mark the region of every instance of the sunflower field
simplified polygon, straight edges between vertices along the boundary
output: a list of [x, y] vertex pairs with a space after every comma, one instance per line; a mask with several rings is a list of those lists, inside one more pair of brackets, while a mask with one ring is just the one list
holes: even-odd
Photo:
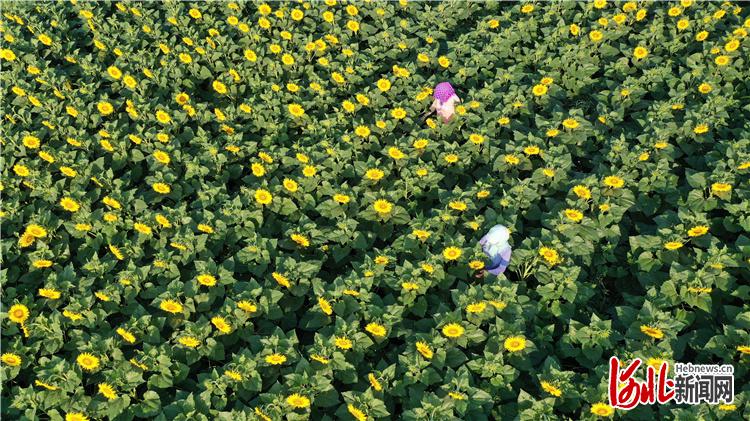
[[[750, 418], [750, 36], [750, 7], [728, 2], [427, 2], [403, 1], [169, 2], [2, 2], [0, 21], [2, 270], [1, 412], [8, 420], [443, 420], [746, 419]], [[732, 364], [735, 369], [735, 402], [716, 405], [643, 405], [626, 412], [607, 403], [608, 358], [641, 359], [653, 367], [665, 362]], [[488, 261], [477, 241], [496, 223], [510, 228], [513, 254], [505, 274], [482, 276]], [[436, 83], [449, 81], [463, 100], [450, 123], [426, 116]]]

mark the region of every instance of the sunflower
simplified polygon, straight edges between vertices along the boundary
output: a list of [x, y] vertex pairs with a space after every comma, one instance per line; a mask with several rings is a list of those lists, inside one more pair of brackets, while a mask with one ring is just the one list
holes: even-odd
[[382, 385], [378, 379], [373, 373], [369, 373], [368, 376], [368, 380], [371, 385], [371, 387], [377, 391], [382, 391], [383, 388]]
[[583, 213], [577, 210], [573, 209], [565, 209], [563, 212], [565, 216], [565, 217], [574, 222], [578, 222], [582, 220], [583, 216]]
[[19, 238], [18, 243], [20, 248], [30, 247], [33, 243], [34, 244], [35, 239], [32, 235], [28, 233], [23, 233]]
[[232, 329], [232, 327], [230, 323], [223, 317], [219, 316], [215, 316], [211, 318], [211, 322], [221, 333], [226, 334], [230, 333]]
[[542, 389], [548, 393], [556, 397], [560, 397], [562, 394], [562, 390], [557, 387], [551, 383], [546, 381], [542, 381], [541, 384]]
[[368, 127], [360, 125], [361, 126], [357, 126], [355, 130], [355, 134], [360, 137], [364, 138], [368, 137], [371, 133], [370, 129]]
[[364, 411], [363, 411], [356, 407], [352, 404], [348, 404], [347, 407], [348, 412], [358, 421], [365, 421], [367, 420], [367, 416]]
[[727, 52], [731, 52], [735, 51], [739, 48], [740, 44], [739, 40], [735, 39], [731, 40], [725, 44], [724, 48]]
[[29, 169], [24, 165], [23, 165], [18, 164], [14, 165], [13, 170], [16, 174], [17, 175], [21, 177], [28, 177], [31, 173]]
[[471, 260], [473, 261], [469, 262], [469, 267], [473, 270], [480, 270], [484, 268], [485, 266], [484, 262], [483, 262], [479, 260]]
[[698, 124], [693, 130], [694, 133], [697, 134], [704, 134], [708, 132], [709, 128], [710, 127], [706, 124]]
[[451, 246], [446, 248], [445, 248], [442, 253], [444, 258], [449, 261], [453, 261], [458, 259], [461, 257], [462, 253], [461, 249], [456, 247]]
[[305, 110], [301, 107], [301, 105], [294, 103], [287, 105], [287, 107], [289, 112], [292, 116], [296, 117], [300, 117], [304, 115], [305, 114]]
[[171, 192], [171, 188], [168, 184], [162, 183], [155, 183], [152, 185], [152, 189], [156, 192], [162, 194], [168, 194]]
[[180, 338], [179, 337], [178, 342], [184, 346], [191, 348], [195, 348], [200, 345], [201, 342], [196, 338], [191, 336], [184, 336]]
[[213, 275], [209, 274], [202, 274], [197, 276], [197, 281], [202, 285], [210, 287], [215, 286], [217, 281], [215, 277]]
[[287, 361], [287, 357], [281, 354], [275, 353], [265, 357], [265, 362], [272, 365], [280, 365], [286, 362]]
[[11, 306], [8, 312], [8, 316], [11, 321], [15, 323], [22, 324], [28, 319], [30, 313], [28, 307], [23, 304], [15, 304]]
[[23, 137], [22, 142], [25, 147], [31, 149], [38, 149], [41, 143], [38, 137], [28, 135]]
[[504, 342], [504, 348], [510, 352], [517, 352], [521, 351], [526, 348], [526, 338], [519, 336], [513, 336], [508, 338]]
[[73, 321], [77, 321], [83, 319], [83, 315], [80, 313], [75, 312], [68, 310], [64, 310], [62, 315]]
[[544, 258], [544, 259], [548, 264], [553, 266], [559, 263], [561, 260], [557, 251], [551, 248], [547, 247], [541, 247], [539, 251], [539, 255]]
[[109, 400], [113, 400], [117, 398], [117, 394], [115, 389], [114, 388], [114, 387], [107, 383], [102, 383], [98, 384], [98, 389], [99, 393]]
[[61, 296], [61, 292], [53, 288], [40, 288], [38, 291], [39, 296], [53, 300], [58, 300]]
[[144, 235], [151, 235], [152, 233], [152, 228], [147, 225], [140, 223], [133, 223], [133, 228], [140, 233]]
[[704, 225], [700, 225], [692, 228], [688, 230], [688, 236], [692, 237], [696, 237], [704, 235], [709, 231], [709, 227]]
[[311, 354], [310, 357], [311, 359], [320, 363], [326, 365], [330, 363], [330, 359], [324, 356], [316, 354]]
[[414, 236], [422, 241], [426, 241], [431, 235], [432, 234], [428, 231], [419, 229], [415, 229], [412, 231], [412, 235], [414, 235]]
[[160, 214], [156, 214], [154, 218], [158, 224], [162, 226], [164, 228], [169, 228], [172, 226], [170, 221], [167, 218]]
[[578, 128], [580, 124], [576, 119], [572, 118], [568, 118], [562, 121], [563, 126], [569, 129], [573, 129]]
[[303, 169], [303, 175], [306, 177], [312, 177], [317, 173], [317, 169], [315, 166], [311, 165], [306, 165]]
[[407, 291], [413, 291], [418, 289], [419, 287], [419, 285], [417, 283], [411, 282], [406, 281], [401, 283], [402, 288]]
[[89, 353], [83, 353], [78, 356], [76, 360], [79, 366], [83, 369], [87, 371], [92, 371], [99, 367], [100, 363], [99, 358]]
[[65, 414], [65, 421], [89, 421], [89, 419], [85, 414], [78, 412], [74, 412], [70, 413]]
[[533, 95], [537, 96], [541, 96], [545, 95], [548, 91], [548, 87], [546, 85], [542, 84], [536, 84], [532, 89], [532, 91]]
[[19, 366], [22, 362], [22, 358], [18, 355], [14, 353], [3, 353], [1, 357], [0, 355], [0, 360], [1, 360], [3, 364], [13, 367]]
[[162, 110], [158, 110], [155, 114], [157, 121], [163, 124], [167, 124], [167, 123], [171, 122], [171, 118], [169, 114], [166, 112]]
[[183, 308], [182, 304], [177, 301], [169, 299], [165, 299], [167, 300], [162, 300], [159, 306], [161, 309], [169, 313], [175, 314], [183, 312]]
[[385, 327], [384, 326], [377, 323], [369, 323], [365, 328], [365, 330], [373, 335], [373, 336], [378, 337], [383, 337], [385, 336], [387, 332]]
[[582, 199], [586, 199], [586, 200], [591, 198], [591, 193], [589, 189], [585, 186], [581, 185], [575, 185], [572, 190], [575, 195], [579, 198]]
[[352, 348], [353, 344], [353, 342], [349, 339], [345, 337], [335, 337], [334, 339], [334, 343], [337, 348], [344, 350], [348, 350]]
[[332, 307], [329, 301], [322, 297], [318, 297], [318, 304], [322, 312], [323, 311], [326, 315], [330, 315], [334, 312], [333, 311]]
[[311, 244], [310, 243], [309, 239], [303, 235], [295, 233], [296, 234], [292, 234], [290, 238], [301, 247], [307, 247]]
[[462, 393], [454, 391], [450, 391], [452, 392], [448, 392], [448, 396], [455, 400], [466, 400], [466, 395]]
[[725, 55], [718, 55], [714, 60], [715, 64], [719, 66], [726, 66], [730, 61], [730, 57]]
[[376, 259], [372, 261], [374, 261], [376, 265], [380, 265], [383, 266], [387, 265], [390, 260], [389, 260], [387, 256], [385, 256], [381, 255], [374, 258]]
[[341, 204], [345, 204], [349, 203], [350, 199], [351, 198], [347, 195], [343, 194], [335, 194], [333, 197], [334, 201]]
[[267, 205], [271, 203], [273, 199], [273, 197], [270, 192], [264, 189], [259, 189], [255, 192], [254, 196], [257, 203], [261, 205]]
[[62, 207], [67, 211], [72, 212], [77, 212], [80, 208], [80, 204], [73, 199], [69, 197], [63, 197], [59, 202]]
[[648, 51], [645, 47], [639, 46], [635, 48], [633, 52], [633, 56], [637, 59], [642, 59], [648, 56], [649, 52]]
[[97, 104], [97, 109], [101, 115], [106, 116], [111, 115], [114, 110], [114, 108], [112, 104], [106, 101], [102, 101]]
[[595, 415], [602, 417], [609, 417], [613, 415], [614, 411], [613, 407], [605, 403], [600, 402], [592, 405], [590, 412]]
[[310, 406], [310, 399], [306, 397], [296, 393], [286, 397], [286, 403], [295, 408], [306, 408]]
[[379, 199], [374, 202], [372, 206], [373, 206], [373, 208], [378, 214], [385, 215], [389, 214], [392, 210], [393, 208], [393, 204], [388, 201], [384, 199]]
[[136, 339], [134, 335], [123, 328], [116, 328], [116, 333], [122, 337], [122, 339], [131, 344], [135, 343]]
[[433, 356], [433, 351], [429, 345], [426, 342], [422, 341], [418, 341], [414, 344], [417, 350], [423, 357], [427, 359], [431, 359]]
[[405, 155], [401, 150], [396, 147], [390, 147], [388, 150], [388, 155], [395, 160], [399, 160], [404, 158], [406, 156]]
[[449, 203], [449, 207], [454, 210], [460, 211], [464, 211], [468, 208], [467, 207], [466, 203], [461, 201], [452, 201], [450, 202]]
[[256, 312], [258, 309], [257, 305], [249, 301], [243, 300], [237, 303], [237, 307], [246, 312], [251, 313]]
[[188, 13], [190, 17], [191, 17], [194, 19], [200, 19], [202, 16], [201, 12], [197, 9], [193, 8], [191, 8]]
[[123, 260], [125, 256], [117, 246], [110, 244], [109, 243], [108, 247], [110, 251], [115, 257], [118, 260]]
[[378, 88], [381, 92], [387, 92], [391, 87], [391, 82], [387, 79], [381, 79], [376, 82], [376, 84]]
[[621, 178], [617, 176], [608, 176], [604, 178], [603, 183], [607, 186], [613, 188], [622, 188], [624, 185], [624, 180]]
[[661, 339], [664, 337], [664, 333], [661, 329], [645, 325], [641, 325], [640, 327], [640, 331], [646, 335], [651, 337], [655, 339]]
[[102, 201], [104, 204], [113, 209], [117, 209], [118, 211], [122, 207], [119, 201], [108, 196], [105, 196]]
[[487, 305], [483, 302], [475, 302], [477, 303], [473, 303], [466, 306], [466, 312], [471, 313], [475, 314], [483, 312]]
[[277, 272], [272, 272], [272, 276], [276, 282], [280, 285], [285, 287], [286, 288], [290, 288], [291, 286], [289, 279], [285, 276]]
[[725, 183], [713, 183], [711, 186], [711, 191], [713, 194], [717, 194], [726, 193], [730, 192], [732, 188], [731, 184]]
[[41, 387], [47, 390], [54, 391], [59, 389], [58, 387], [51, 384], [46, 383], [39, 380], [35, 380], [34, 383], [34, 385]]
[[541, 150], [539, 147], [535, 146], [529, 146], [524, 148], [524, 153], [529, 156], [538, 155], [540, 154]]
[[220, 81], [217, 80], [212, 82], [212, 86], [214, 90], [215, 91], [220, 94], [226, 94], [227, 90], [227, 88], [225, 84]]
[[355, 97], [358, 103], [364, 106], [365, 106], [369, 105], [370, 101], [370, 100], [366, 95], [362, 94], [357, 94]]
[[15, 61], [17, 57], [13, 51], [9, 49], [0, 49], [0, 57], [8, 61]]
[[210, 226], [206, 224], [198, 224], [197, 227], [198, 230], [204, 233], [210, 234], [214, 233], [214, 229]]
[[373, 169], [368, 169], [365, 173], [365, 178], [372, 181], [378, 181], [384, 177], [384, 173], [382, 170], [375, 168], [371, 168]]
[[180, 92], [175, 96], [175, 100], [179, 105], [183, 105], [187, 104], [190, 100], [190, 96], [186, 93], [184, 92]]
[[451, 323], [446, 325], [442, 328], [442, 332], [446, 337], [451, 338], [456, 338], [460, 337], [464, 334], [465, 330], [460, 324], [455, 323]]
[[399, 107], [400, 108], [396, 108], [391, 111], [391, 116], [397, 120], [401, 120], [405, 118], [407, 114], [405, 110], [404, 109]]

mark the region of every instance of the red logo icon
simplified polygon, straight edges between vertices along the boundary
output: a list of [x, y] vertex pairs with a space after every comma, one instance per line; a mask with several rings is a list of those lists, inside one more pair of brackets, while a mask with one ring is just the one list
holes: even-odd
[[666, 377], [669, 370], [669, 362], [663, 362], [659, 368], [658, 379], [654, 367], [648, 366], [645, 381], [636, 380], [633, 376], [643, 362], [640, 358], [634, 359], [628, 366], [621, 370], [619, 359], [614, 356], [610, 358], [609, 371], [609, 403], [612, 407], [625, 410], [629, 410], [640, 404], [650, 405], [655, 403], [664, 404], [672, 400], [675, 395], [675, 381]]

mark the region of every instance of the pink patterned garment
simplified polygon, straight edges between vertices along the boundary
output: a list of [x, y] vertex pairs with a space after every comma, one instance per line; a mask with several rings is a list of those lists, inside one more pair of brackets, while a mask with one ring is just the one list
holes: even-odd
[[450, 122], [453, 118], [455, 111], [455, 104], [461, 102], [461, 100], [456, 94], [450, 83], [446, 82], [440, 82], [435, 88], [433, 96], [434, 100], [431, 106], [431, 110], [435, 111], [437, 115], [441, 117], [444, 123]]
[[441, 82], [435, 87], [434, 92], [434, 98], [438, 100], [442, 103], [446, 103], [452, 96], [456, 95], [454, 90], [452, 86], [449, 82]]

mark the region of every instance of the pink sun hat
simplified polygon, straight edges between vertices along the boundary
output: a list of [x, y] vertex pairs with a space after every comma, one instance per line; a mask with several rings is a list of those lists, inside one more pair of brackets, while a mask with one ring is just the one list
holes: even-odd
[[449, 82], [441, 82], [435, 87], [433, 97], [443, 103], [447, 102], [452, 96], [456, 95], [454, 90], [452, 86]]

